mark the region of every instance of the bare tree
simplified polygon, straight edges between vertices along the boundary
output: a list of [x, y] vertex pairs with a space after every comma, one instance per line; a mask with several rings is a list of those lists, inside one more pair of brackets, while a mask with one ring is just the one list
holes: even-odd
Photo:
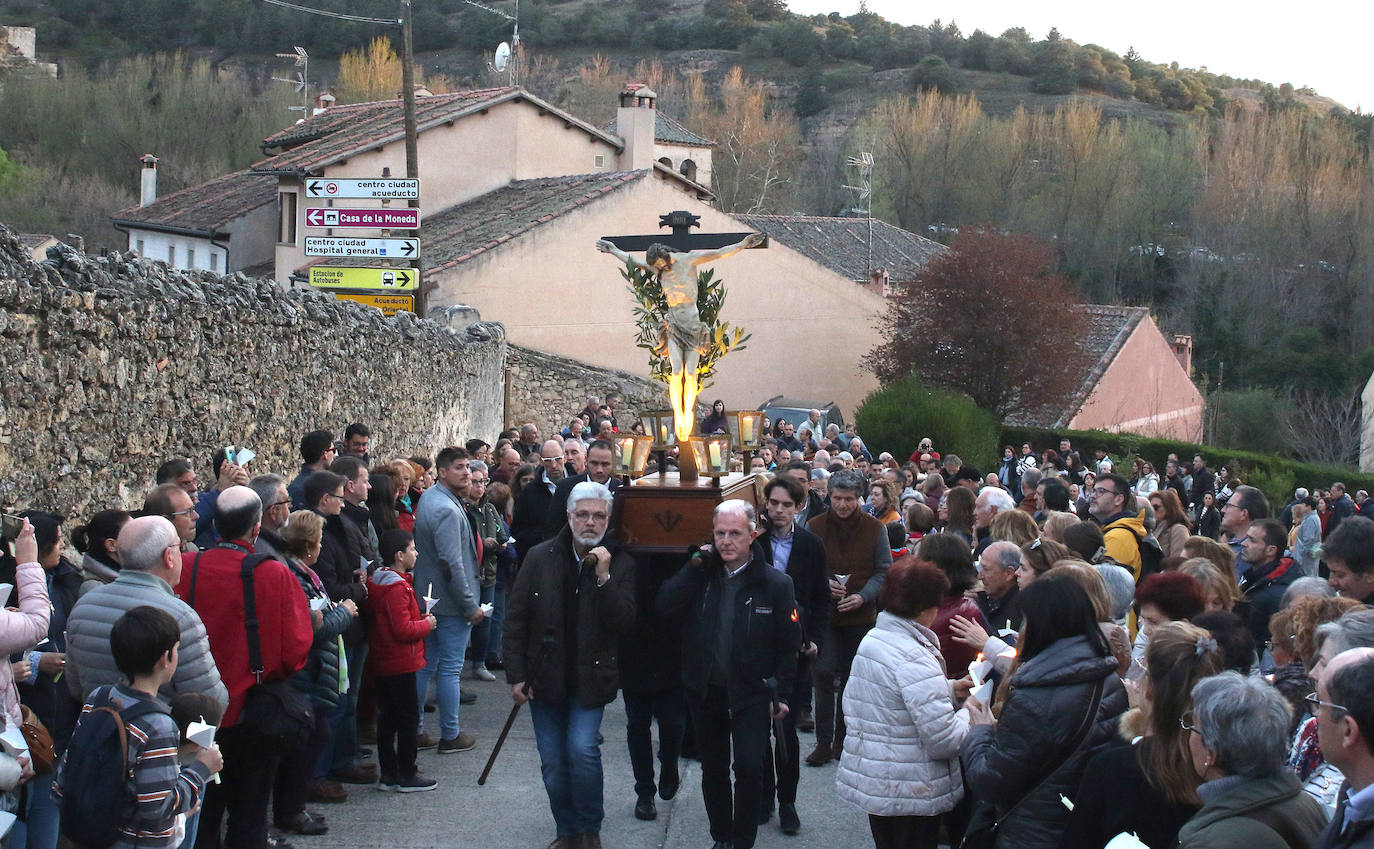
[[1288, 396], [1286, 409], [1278, 422], [1285, 439], [1299, 458], [1308, 462], [1336, 466], [1354, 466], [1359, 454], [1362, 417], [1361, 397], [1359, 389], [1344, 394], [1324, 393], [1311, 390], [1291, 390]]

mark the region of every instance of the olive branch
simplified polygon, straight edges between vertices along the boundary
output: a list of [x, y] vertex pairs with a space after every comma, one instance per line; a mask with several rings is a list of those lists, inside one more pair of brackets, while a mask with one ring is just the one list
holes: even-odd
[[[629, 284], [628, 288], [637, 301], [634, 310], [637, 327], [636, 346], [650, 352], [649, 363], [651, 378], [667, 384], [671, 376], [671, 366], [667, 351], [664, 329], [668, 308], [659, 276], [627, 262], [622, 274]], [[697, 307], [700, 319], [710, 330], [710, 339], [706, 349], [700, 356], [697, 371], [700, 389], [711, 386], [710, 380], [721, 357], [733, 351], [743, 350], [750, 335], [741, 328], [719, 318], [725, 299], [726, 292], [723, 281], [716, 278], [713, 269], [702, 269], [697, 276]]]

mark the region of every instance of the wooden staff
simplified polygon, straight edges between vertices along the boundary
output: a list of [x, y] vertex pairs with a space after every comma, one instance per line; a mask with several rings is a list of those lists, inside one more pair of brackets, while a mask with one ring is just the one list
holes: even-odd
[[490, 756], [477, 782], [480, 787], [485, 784], [502, 747], [509, 734], [522, 704], [517, 702], [512, 708]]

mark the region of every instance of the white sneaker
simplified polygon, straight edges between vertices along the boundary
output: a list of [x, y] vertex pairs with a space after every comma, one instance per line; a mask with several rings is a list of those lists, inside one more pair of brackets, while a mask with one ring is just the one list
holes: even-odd
[[486, 668], [485, 664], [479, 664], [474, 667], [472, 674], [472, 678], [483, 681], [491, 682], [496, 680], [496, 676]]

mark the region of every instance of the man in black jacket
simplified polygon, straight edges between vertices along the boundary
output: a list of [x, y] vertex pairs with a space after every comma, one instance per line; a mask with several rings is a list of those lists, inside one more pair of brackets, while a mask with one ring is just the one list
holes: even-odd
[[561, 444], [555, 440], [547, 440], [538, 453], [540, 466], [533, 479], [520, 491], [512, 521], [511, 533], [514, 538], [518, 562], [522, 563], [530, 550], [540, 543], [552, 537], [557, 529], [546, 530], [546, 516], [551, 510], [561, 514], [566, 507], [566, 494], [561, 505], [556, 502], [555, 496], [556, 486], [565, 479], [564, 457]]
[[[830, 594], [824, 544], [814, 533], [795, 524], [798, 505], [803, 503], [805, 491], [792, 477], [778, 476], [764, 486], [769, 533], [760, 546], [766, 563], [791, 578], [798, 604], [801, 649], [797, 662], [797, 674], [788, 702], [791, 709], [781, 723], [782, 739], [776, 741], [785, 748], [785, 756], [776, 762], [776, 794], [780, 827], [785, 834], [796, 834], [801, 830], [795, 804], [799, 775], [800, 748], [797, 733], [797, 717], [809, 718], [811, 701], [810, 659], [816, 655], [829, 618]], [[771, 813], [774, 794], [774, 766], [771, 749], [765, 746], [764, 796], [760, 814], [761, 822]]]
[[[753, 506], [741, 500], [726, 500], [717, 506], [713, 519], [713, 541], [662, 587], [658, 597], [659, 611], [669, 625], [682, 624], [683, 675], [702, 772], [702, 790], [715, 849], [751, 849], [756, 838], [763, 783], [763, 751], [767, 745], [770, 720], [786, 718], [800, 644], [799, 616], [789, 577], [767, 565], [761, 548], [753, 544], [758, 532]], [[730, 781], [732, 747], [735, 784]]]
[[517, 704], [529, 701], [545, 785], [558, 834], [550, 849], [600, 849], [600, 829], [604, 814], [602, 770], [598, 736], [604, 705], [614, 700], [618, 689], [617, 648], [620, 634], [631, 628], [635, 621], [634, 562], [626, 552], [611, 553], [603, 543], [610, 520], [612, 495], [602, 484], [585, 482], [574, 489], [567, 503], [568, 522], [557, 536], [531, 549], [511, 591], [503, 639], [507, 679]]

